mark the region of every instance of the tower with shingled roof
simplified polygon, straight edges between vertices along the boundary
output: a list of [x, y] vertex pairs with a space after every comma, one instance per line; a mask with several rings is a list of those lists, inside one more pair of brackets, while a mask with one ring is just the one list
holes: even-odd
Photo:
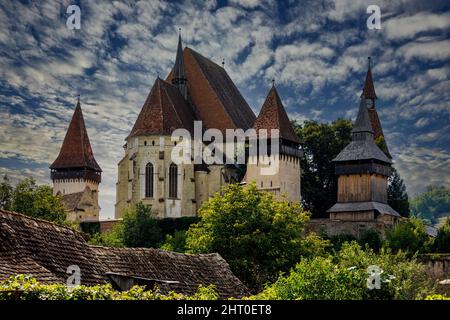
[[71, 221], [90, 221], [99, 219], [99, 212], [100, 208], [98, 202], [99, 183], [101, 182], [101, 169], [94, 157], [85, 124], [79, 99], [78, 99], [76, 107], [58, 156], [54, 162], [50, 165], [51, 173], [51, 178], [53, 182], [53, 193], [61, 195], [64, 204], [68, 212], [67, 219]]
[[338, 176], [338, 188], [337, 203], [331, 207], [328, 211], [331, 220], [359, 222], [383, 222], [375, 225], [379, 228], [386, 224], [394, 224], [400, 217], [398, 213], [387, 204], [387, 180], [391, 173], [391, 161], [386, 155], [374, 142], [374, 131], [370, 119], [366, 96], [361, 97], [359, 111], [352, 132], [352, 141], [332, 160], [335, 164], [335, 171]]
[[[296, 134], [292, 126], [273, 81], [272, 86], [267, 96], [253, 127], [256, 131], [257, 135], [257, 140], [250, 143], [257, 143], [259, 149], [262, 143], [266, 143], [271, 159], [268, 161], [278, 161], [278, 169], [271, 174], [264, 173], [262, 169], [271, 165], [267, 160], [262, 159], [263, 155], [259, 154], [249, 156], [245, 179], [247, 183], [255, 182], [258, 188], [272, 193], [279, 198], [285, 197], [288, 201], [295, 202], [300, 202], [301, 198], [301, 173], [300, 160], [302, 153], [300, 149], [300, 140]], [[260, 134], [263, 129], [267, 130], [267, 138], [269, 138], [272, 129], [277, 129], [279, 133], [278, 139], [279, 149], [278, 155], [274, 153], [269, 142], [262, 141], [266, 138]]]

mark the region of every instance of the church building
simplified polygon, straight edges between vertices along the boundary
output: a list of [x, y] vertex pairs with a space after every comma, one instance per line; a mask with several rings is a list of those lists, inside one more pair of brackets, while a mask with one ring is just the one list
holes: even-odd
[[[115, 218], [122, 218], [125, 209], [140, 202], [152, 206], [152, 210], [158, 218], [190, 216], [195, 216], [201, 205], [227, 184], [235, 182], [256, 182], [261, 189], [273, 192], [276, 195], [285, 194], [290, 201], [300, 201], [300, 180], [299, 141], [295, 134], [275, 88], [271, 89], [258, 119], [223, 67], [217, 64], [188, 47], [183, 49], [180, 35], [174, 66], [165, 80], [158, 77], [152, 87], [124, 146], [125, 155], [118, 164], [118, 180], [116, 186]], [[202, 121], [203, 130], [219, 129], [225, 137], [226, 129], [241, 129], [245, 131], [252, 128], [280, 129], [281, 134], [280, 171], [274, 176], [259, 176], [258, 165], [247, 166], [247, 174], [244, 181], [237, 165], [223, 164], [174, 164], [171, 159], [171, 153], [176, 143], [170, 139], [173, 131], [180, 128], [187, 129], [193, 137], [194, 121]]]

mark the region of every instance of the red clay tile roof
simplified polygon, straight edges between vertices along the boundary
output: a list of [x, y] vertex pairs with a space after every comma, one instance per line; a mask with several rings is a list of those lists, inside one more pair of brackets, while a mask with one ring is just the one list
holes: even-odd
[[[257, 130], [262, 129], [280, 129], [280, 138], [296, 143], [300, 143], [300, 139], [296, 134], [291, 124], [287, 114], [284, 108], [275, 86], [272, 86], [261, 109], [259, 116], [257, 118], [253, 127]], [[270, 131], [268, 133], [270, 136]]]
[[361, 96], [367, 99], [377, 99], [373, 82], [372, 74], [370, 66], [367, 72], [364, 86], [363, 91]]
[[181, 94], [177, 87], [159, 78], [157, 78], [129, 135], [128, 138], [140, 135], [170, 135], [175, 129], [184, 128], [193, 133], [195, 115], [193, 111]]
[[[185, 48], [183, 52], [188, 88], [188, 98], [196, 112], [199, 119], [203, 121], [204, 128], [217, 128], [223, 132], [227, 129], [234, 129], [239, 128], [246, 130], [252, 127], [256, 118], [253, 112], [223, 67], [218, 65], [190, 48]], [[167, 77], [167, 81], [171, 81], [174, 71], [172, 70]]]
[[386, 153], [388, 157], [392, 158], [390, 154], [387, 146], [386, 139], [384, 135], [380, 120], [379, 119], [377, 111], [375, 108], [369, 108], [368, 111], [371, 124], [374, 134], [374, 138], [375, 140], [382, 135], [385, 140], [385, 144], [384, 147], [382, 151]]
[[95, 171], [101, 172], [102, 170], [96, 161], [91, 147], [84, 120], [81, 108], [80, 103], [78, 102], [62, 145], [59, 155], [49, 168], [54, 169], [79, 168], [89, 168]]
[[29, 274], [42, 283], [65, 283], [69, 276], [66, 272], [69, 265], [76, 265], [80, 267], [82, 285], [106, 284], [109, 280], [108, 274], [113, 273], [131, 277], [145, 278], [155, 280], [163, 293], [171, 291], [186, 294], [194, 293], [200, 284], [206, 286], [212, 284], [216, 286], [216, 290], [221, 298], [238, 297], [248, 294], [248, 290], [239, 279], [234, 276], [225, 260], [219, 254], [184, 254], [164, 251], [159, 249], [141, 248], [112, 248], [92, 246], [88, 245], [80, 233], [69, 228], [60, 226], [50, 222], [30, 217], [17, 213], [0, 210], [0, 282], [15, 274]]

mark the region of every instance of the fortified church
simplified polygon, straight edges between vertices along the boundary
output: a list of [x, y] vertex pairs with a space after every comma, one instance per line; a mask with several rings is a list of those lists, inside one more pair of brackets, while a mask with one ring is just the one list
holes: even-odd
[[[301, 143], [291, 124], [275, 85], [271, 87], [261, 108], [259, 115], [255, 115], [224, 68], [188, 47], [183, 48], [180, 34], [174, 65], [166, 79], [156, 79], [129, 134], [125, 139], [123, 158], [119, 161], [116, 188], [115, 219], [121, 218], [125, 209], [140, 202], [152, 206], [152, 210], [158, 218], [195, 216], [202, 204], [229, 183], [256, 183], [258, 188], [291, 202], [301, 202]], [[338, 202], [328, 210], [329, 219], [319, 219], [313, 224], [313, 228], [341, 232], [350, 225], [351, 233], [358, 233], [354, 226], [371, 226], [381, 230], [387, 225], [393, 225], [400, 215], [387, 204], [387, 179], [391, 172], [391, 158], [386, 143], [381, 150], [374, 142], [378, 139], [385, 139], [376, 108], [376, 95], [369, 63], [357, 117], [354, 123], [351, 143], [333, 160], [338, 178]], [[170, 157], [176, 143], [170, 138], [175, 129], [183, 128], [194, 135], [194, 121], [202, 121], [203, 129], [219, 129], [225, 137], [225, 129], [256, 129], [279, 130], [278, 142], [279, 152], [276, 156], [280, 167], [273, 175], [261, 174], [263, 163], [256, 155], [248, 155], [248, 144], [261, 142], [259, 135], [256, 141], [246, 141], [246, 164], [175, 164]], [[55, 194], [61, 194], [68, 213], [68, 219], [79, 222], [99, 220], [98, 187], [101, 180], [101, 169], [94, 157], [87, 133], [79, 100], [59, 154], [50, 167]]]

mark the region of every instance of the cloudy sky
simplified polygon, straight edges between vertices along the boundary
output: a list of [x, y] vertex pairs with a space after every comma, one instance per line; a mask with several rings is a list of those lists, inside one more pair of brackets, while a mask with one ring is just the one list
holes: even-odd
[[[338, 118], [354, 118], [367, 66], [367, 57], [372, 55], [375, 86], [378, 97], [378, 111], [396, 167], [405, 180], [410, 196], [422, 192], [427, 184], [450, 185], [450, 4], [446, 1], [367, 1], [351, 0], [299, 1], [247, 0], [170, 2], [162, 1], [0, 1], [0, 174], [7, 173], [13, 180], [32, 175], [41, 183], [50, 183], [48, 167], [57, 156], [79, 94], [90, 138], [96, 158], [103, 170], [103, 180], [100, 191], [103, 218], [113, 216], [118, 162], [123, 155], [122, 146], [158, 73], [165, 77], [174, 62], [178, 28], [182, 28], [184, 43], [219, 64], [225, 58], [225, 67], [253, 110], [257, 114], [274, 77], [290, 117], [300, 120], [331, 121]], [[77, 3], [81, 9], [81, 30], [68, 30], [66, 26], [66, 7]], [[368, 30], [366, 8], [371, 4], [378, 4], [381, 10], [381, 30]]]

